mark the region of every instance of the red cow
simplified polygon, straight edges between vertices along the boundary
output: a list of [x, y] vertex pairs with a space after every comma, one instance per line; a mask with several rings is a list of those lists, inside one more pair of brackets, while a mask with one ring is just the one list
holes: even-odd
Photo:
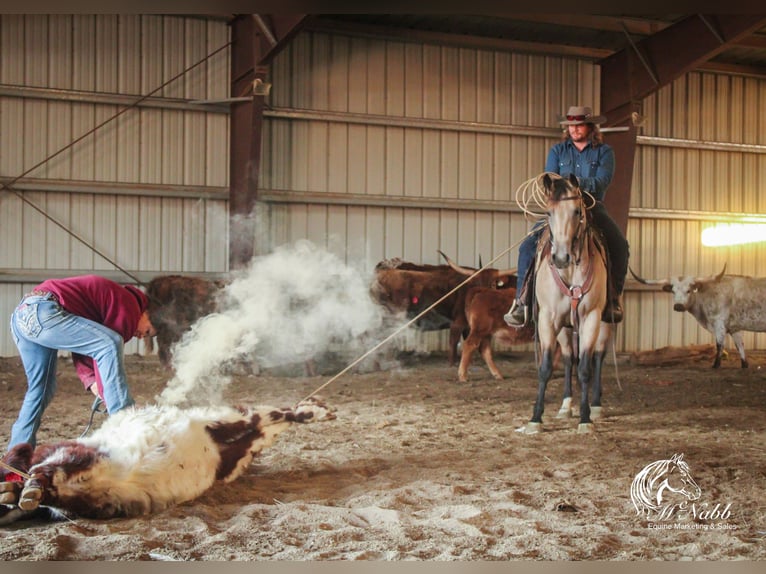
[[493, 338], [498, 341], [510, 345], [528, 343], [534, 340], [534, 327], [531, 323], [521, 329], [510, 327], [505, 323], [503, 316], [512, 303], [516, 293], [516, 288], [492, 289], [481, 287], [473, 287], [467, 291], [465, 299], [465, 315], [468, 326], [469, 332], [463, 343], [461, 359], [458, 371], [459, 382], [467, 382], [467, 371], [474, 353], [478, 349], [491, 373], [495, 379], [502, 380], [502, 376], [493, 360], [492, 347]]

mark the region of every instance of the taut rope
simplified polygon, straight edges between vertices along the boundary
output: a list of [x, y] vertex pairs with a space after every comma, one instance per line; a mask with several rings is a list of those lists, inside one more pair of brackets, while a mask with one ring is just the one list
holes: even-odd
[[367, 357], [415, 322], [444, 300], [466, 284], [482, 271], [489, 267], [502, 256], [522, 242], [533, 231], [530, 231], [517, 242], [508, 247], [497, 255], [482, 267], [477, 270], [458, 285], [428, 307], [392, 333], [366, 352], [360, 356], [331, 378], [303, 399], [304, 402], [325, 388]]

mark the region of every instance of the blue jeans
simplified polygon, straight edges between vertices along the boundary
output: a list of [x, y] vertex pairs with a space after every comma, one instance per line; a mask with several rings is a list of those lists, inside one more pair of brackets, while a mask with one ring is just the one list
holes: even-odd
[[538, 241], [546, 224], [546, 220], [541, 220], [534, 224], [531, 233], [520, 243], [517, 267], [517, 290], [516, 299], [520, 302], [521, 293], [527, 273], [531, 270], [535, 260]]
[[25, 369], [28, 387], [17, 419], [12, 428], [9, 449], [17, 444], [27, 442], [35, 446], [37, 432], [44, 412], [56, 391], [56, 368], [58, 351], [63, 350], [94, 358], [103, 386], [104, 399], [108, 412], [112, 414], [135, 403], [128, 389], [124, 365], [124, 342], [118, 333], [94, 321], [74, 315], [61, 308], [58, 302], [45, 296], [33, 295], [24, 298], [12, 314], [10, 328]]

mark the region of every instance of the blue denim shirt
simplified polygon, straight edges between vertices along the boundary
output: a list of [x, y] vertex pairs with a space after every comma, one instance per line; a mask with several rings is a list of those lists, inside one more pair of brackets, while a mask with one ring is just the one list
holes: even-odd
[[595, 148], [588, 144], [581, 153], [574, 145], [571, 140], [567, 139], [555, 145], [550, 149], [545, 166], [545, 171], [556, 173], [564, 177], [569, 176], [572, 172], [578, 178], [581, 188], [591, 194], [598, 200], [603, 201], [608, 187], [612, 181], [615, 165], [613, 149], [607, 144], [602, 144]]

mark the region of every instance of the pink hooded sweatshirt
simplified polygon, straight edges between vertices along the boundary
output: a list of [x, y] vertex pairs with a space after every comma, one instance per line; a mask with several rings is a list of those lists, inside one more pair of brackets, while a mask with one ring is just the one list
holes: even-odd
[[[92, 320], [105, 326], [116, 332], [127, 342], [134, 336], [141, 316], [148, 306], [148, 297], [139, 288], [129, 285], [122, 285], [98, 275], [86, 275], [62, 279], [49, 279], [36, 286], [36, 290], [52, 292], [56, 295], [62, 308], [72, 314]], [[72, 357], [78, 376], [86, 388], [97, 382], [100, 396], [103, 396], [102, 385], [94, 360], [89, 357], [73, 353]]]

